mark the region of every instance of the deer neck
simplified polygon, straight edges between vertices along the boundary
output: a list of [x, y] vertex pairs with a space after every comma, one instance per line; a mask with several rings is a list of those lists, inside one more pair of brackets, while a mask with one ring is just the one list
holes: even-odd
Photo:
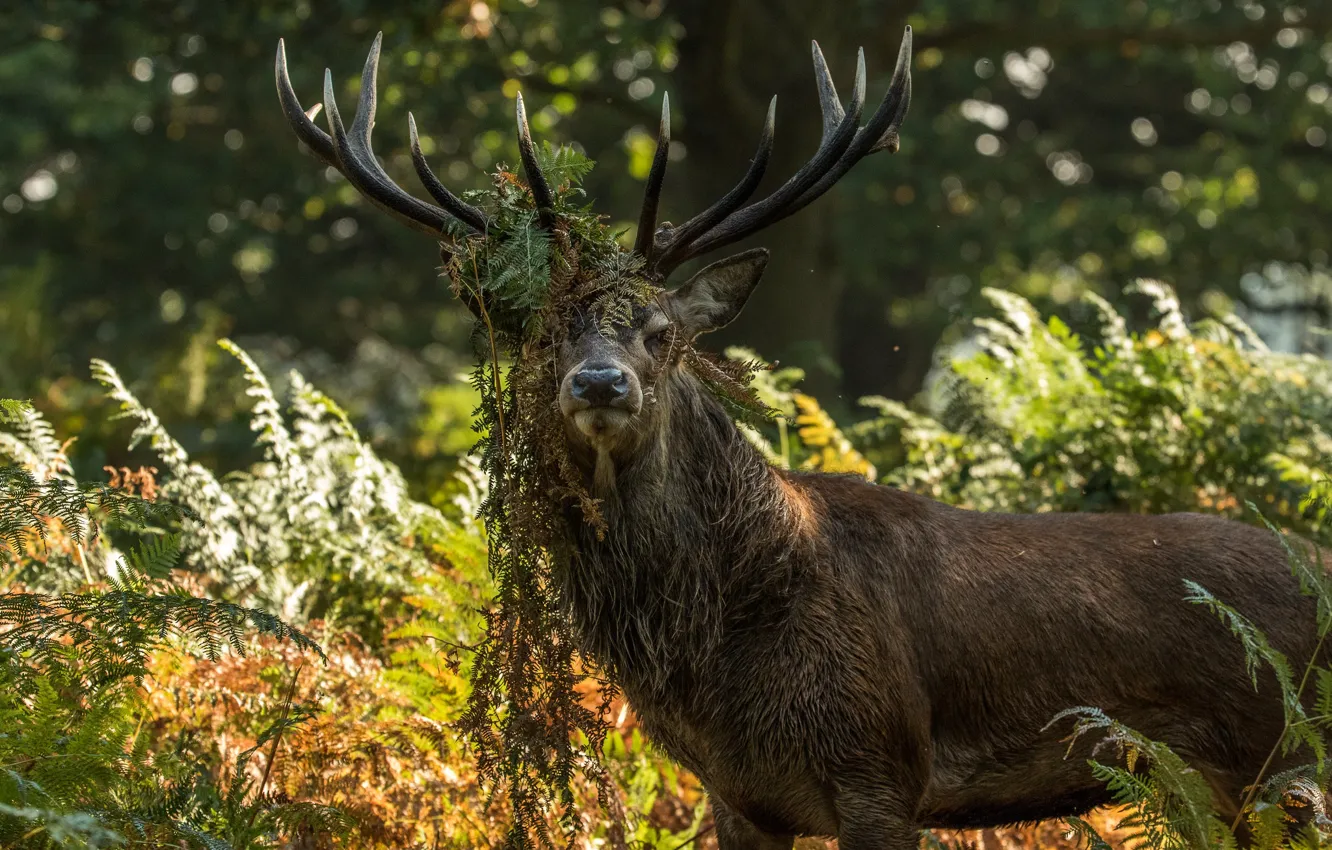
[[683, 694], [702, 679], [725, 635], [740, 592], [749, 600], [764, 587], [786, 583], [797, 560], [789, 556], [798, 545], [791, 523], [790, 486], [735, 426], [722, 407], [691, 378], [682, 374], [666, 389], [670, 395], [659, 400], [670, 417], [632, 458], [599, 457], [589, 480], [601, 501], [606, 524], [602, 537], [579, 519], [573, 519], [577, 547], [565, 584], [565, 598], [585, 647], [617, 680], [636, 702]]

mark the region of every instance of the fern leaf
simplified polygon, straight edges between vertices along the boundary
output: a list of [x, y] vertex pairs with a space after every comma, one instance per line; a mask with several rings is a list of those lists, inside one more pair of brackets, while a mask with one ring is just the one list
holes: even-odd
[[64, 447], [56, 438], [53, 427], [29, 403], [0, 398], [0, 425], [9, 425], [14, 432], [0, 432], [0, 457], [6, 457], [29, 469], [41, 480], [56, 476], [68, 477], [72, 472]]
[[1087, 850], [1114, 850], [1111, 846], [1089, 822], [1079, 817], [1069, 817], [1064, 819], [1070, 830], [1070, 837]]
[[0, 398], [0, 425], [19, 424], [28, 415], [32, 412], [32, 406], [28, 401], [4, 398]]
[[239, 360], [243, 367], [246, 381], [250, 385], [245, 393], [255, 400], [251, 415], [251, 429], [259, 434], [257, 444], [263, 447], [284, 471], [295, 467], [291, 435], [281, 415], [279, 403], [266, 377], [250, 355], [229, 339], [221, 339], [217, 345]]
[[181, 552], [181, 535], [177, 533], [162, 535], [141, 543], [128, 554], [129, 565], [135, 572], [158, 579], [167, 577], [180, 558]]
[[553, 147], [549, 141], [544, 141], [535, 153], [542, 172], [552, 186], [559, 187], [569, 184], [578, 185], [583, 179], [595, 166], [595, 162], [570, 146]]
[[1293, 709], [1300, 711], [1293, 671], [1285, 655], [1271, 645], [1264, 633], [1232, 607], [1218, 599], [1200, 585], [1186, 579], [1184, 583], [1189, 592], [1186, 601], [1201, 605], [1214, 613], [1241, 642], [1245, 650], [1246, 664], [1254, 689], [1258, 689], [1257, 672], [1260, 663], [1265, 663], [1273, 670], [1282, 693], [1284, 704]]

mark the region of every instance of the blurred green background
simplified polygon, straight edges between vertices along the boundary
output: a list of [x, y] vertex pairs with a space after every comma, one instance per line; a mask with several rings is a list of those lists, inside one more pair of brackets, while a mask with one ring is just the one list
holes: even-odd
[[466, 445], [471, 399], [457, 375], [470, 359], [469, 318], [437, 276], [436, 246], [371, 209], [347, 183], [301, 152], [278, 107], [272, 72], [277, 39], [285, 36], [293, 81], [305, 105], [319, 101], [322, 68], [331, 66], [344, 115], [352, 113], [363, 58], [377, 29], [385, 31], [375, 148], [400, 184], [419, 192], [407, 152], [406, 112], [414, 112], [432, 166], [453, 189], [482, 188], [497, 164], [516, 162], [512, 99], [522, 89], [538, 138], [577, 143], [600, 164], [587, 183], [591, 199], [631, 237], [663, 93], [670, 90], [676, 141], [661, 218], [680, 222], [713, 201], [745, 171], [769, 97], [778, 94], [777, 141], [767, 186], [788, 177], [817, 146], [820, 124], [808, 46], [817, 38], [846, 94], [858, 45], [866, 48], [872, 105], [883, 95], [904, 23], [915, 27], [914, 98], [899, 154], [869, 158], [814, 206], [753, 240], [774, 250], [766, 281], [741, 317], [713, 345], [741, 342], [769, 359], [805, 368], [808, 387], [838, 414], [867, 392], [907, 400], [921, 391], [941, 345], [964, 339], [984, 285], [1015, 290], [1076, 328], [1091, 319], [1078, 296], [1091, 289], [1120, 304], [1125, 282], [1155, 276], [1174, 286], [1192, 317], [1237, 308], [1274, 346], [1297, 351], [1325, 344], [1310, 328], [1327, 324], [1332, 212], [1332, 3], [1240, 0], [598, 0], [398, 0], [229, 0], [9, 0], [0, 22], [0, 397], [30, 398], [66, 433], [84, 434], [75, 458], [85, 468], [123, 460], [123, 437], [108, 437], [86, 366], [90, 356], [112, 361], [192, 452], [234, 469], [249, 457], [251, 434], [213, 385], [238, 379], [213, 341], [232, 336], [277, 376], [294, 366], [349, 408], [362, 430], [420, 480]]

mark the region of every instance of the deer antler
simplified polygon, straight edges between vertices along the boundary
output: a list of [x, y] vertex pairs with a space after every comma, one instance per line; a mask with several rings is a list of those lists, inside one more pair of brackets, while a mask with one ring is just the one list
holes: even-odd
[[529, 128], [523, 98], [519, 91], [516, 100], [516, 115], [520, 156], [536, 208], [539, 212], [542, 225], [549, 230], [553, 225], [553, 214], [554, 202], [553, 195], [546, 179], [539, 166]]
[[[377, 71], [383, 32], [376, 36], [363, 70], [359, 100], [349, 133], [344, 127], [334, 97], [331, 70], [324, 70], [324, 103], [332, 136], [319, 129], [312, 120], [321, 108], [318, 104], [307, 112], [301, 106], [289, 79], [284, 41], [279, 40], [276, 58], [276, 72], [278, 95], [289, 122], [296, 134], [318, 158], [344, 175], [367, 199], [406, 225], [436, 237], [441, 235], [450, 216], [459, 220], [478, 233], [486, 232], [489, 220], [481, 210], [463, 201], [443, 186], [428, 166], [421, 151], [413, 116], [408, 116], [413, 163], [420, 179], [439, 207], [417, 199], [395, 184], [380, 165], [373, 152], [370, 138], [375, 116]], [[525, 135], [525, 122], [519, 102], [520, 134]]]
[[639, 221], [634, 250], [641, 256], [648, 257], [651, 249], [661, 191], [664, 180], [668, 157], [670, 136], [669, 94], [663, 94], [662, 110], [655, 153], [648, 177]]
[[865, 96], [865, 67], [863, 49], [858, 55], [856, 77], [850, 102], [843, 108], [818, 43], [812, 43], [813, 59], [823, 120], [822, 142], [811, 159], [777, 190], [761, 201], [742, 207], [756, 189], [765, 172], [772, 151], [776, 98], [771, 101], [755, 157], [741, 181], [715, 204], [677, 228], [661, 227], [650, 239], [645, 235], [653, 229], [669, 139], [669, 121], [664, 118], [647, 190], [636, 248], [647, 260], [650, 273], [662, 280], [675, 268], [690, 259], [745, 238], [798, 211], [823, 194], [865, 156], [883, 149], [897, 151], [899, 128], [908, 111], [911, 91], [910, 66], [912, 39], [911, 27], [905, 29], [894, 73], [882, 103], [864, 126], [858, 126]]
[[[778, 189], [763, 200], [744, 206], [761, 182], [771, 157], [774, 134], [776, 97], [771, 101], [757, 150], [746, 174], [728, 194], [678, 228], [655, 225], [668, 158], [670, 135], [669, 100], [664, 98], [657, 143], [641, 210], [635, 250], [646, 259], [649, 273], [660, 280], [685, 261], [746, 237], [802, 209], [823, 194], [864, 157], [883, 149], [897, 150], [899, 129], [910, 103], [911, 27], [906, 28], [889, 88], [877, 110], [864, 126], [859, 125], [865, 94], [865, 67], [863, 51], [858, 54], [856, 77], [850, 102], [843, 108], [818, 43], [814, 42], [812, 52], [823, 122], [821, 143], [812, 158]], [[369, 140], [375, 116], [377, 71], [383, 33], [377, 34], [363, 70], [358, 107], [349, 132], [344, 126], [334, 96], [331, 71], [325, 70], [324, 99], [331, 136], [312, 123], [321, 106], [303, 110], [289, 80], [284, 43], [280, 38], [276, 58], [278, 96], [293, 130], [318, 158], [344, 175], [368, 199], [409, 227], [440, 237], [450, 216], [483, 234], [490, 223], [485, 213], [457, 197], [441, 183], [429, 167], [422, 152], [413, 115], [408, 115], [413, 165], [424, 187], [440, 206], [421, 201], [394, 183], [376, 159]], [[521, 94], [516, 104], [519, 149], [525, 174], [544, 227], [553, 227], [554, 194], [539, 166]]]

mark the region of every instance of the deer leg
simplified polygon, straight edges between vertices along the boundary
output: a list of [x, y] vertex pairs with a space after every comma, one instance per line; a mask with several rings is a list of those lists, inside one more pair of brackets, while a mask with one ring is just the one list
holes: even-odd
[[836, 805], [839, 821], [838, 850], [917, 850], [920, 844], [920, 827], [913, 815], [914, 806], [905, 802], [899, 795], [874, 788], [839, 792]]
[[717, 841], [719, 850], [791, 850], [794, 842], [794, 835], [776, 835], [759, 830], [755, 825], [721, 801], [713, 797], [711, 801], [715, 820]]

